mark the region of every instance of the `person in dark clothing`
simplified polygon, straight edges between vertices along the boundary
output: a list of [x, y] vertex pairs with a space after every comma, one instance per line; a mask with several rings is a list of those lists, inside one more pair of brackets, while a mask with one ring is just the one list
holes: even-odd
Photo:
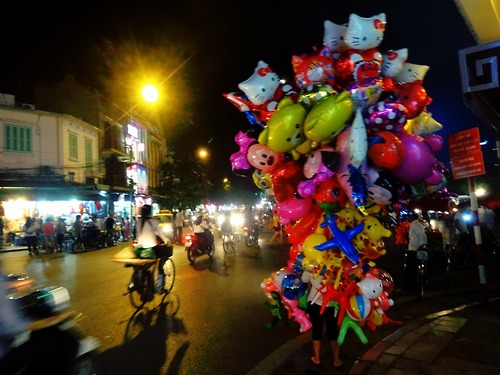
[[407, 293], [415, 293], [417, 285], [417, 251], [423, 246], [427, 245], [427, 236], [423, 224], [420, 222], [417, 214], [411, 213], [409, 216], [410, 225], [409, 230], [409, 238], [408, 249], [405, 253], [405, 262], [404, 269], [405, 273], [404, 278], [404, 291]]
[[25, 239], [27, 243], [29, 254], [30, 256], [34, 254], [35, 255], [39, 254], [38, 253], [37, 246], [35, 220], [30, 217], [28, 217], [24, 226], [23, 225], [23, 229], [25, 233]]
[[115, 236], [115, 232], [114, 228], [115, 224], [115, 221], [112, 215], [110, 215], [106, 218], [105, 223], [105, 227], [107, 234], [108, 237], [114, 238]]

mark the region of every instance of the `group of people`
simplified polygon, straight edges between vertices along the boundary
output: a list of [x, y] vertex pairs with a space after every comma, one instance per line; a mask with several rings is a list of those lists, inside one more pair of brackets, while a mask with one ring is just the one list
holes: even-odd
[[43, 239], [45, 243], [53, 243], [54, 251], [58, 252], [63, 251], [64, 243], [67, 233], [71, 232], [76, 242], [82, 242], [85, 228], [89, 232], [91, 236], [97, 234], [102, 230], [106, 230], [107, 234], [119, 239], [127, 240], [132, 237], [130, 219], [121, 217], [116, 219], [111, 214], [103, 221], [94, 214], [91, 215], [88, 223], [83, 222], [82, 215], [78, 214], [74, 220], [70, 227], [68, 227], [64, 218], [60, 217], [55, 218], [49, 214], [45, 219], [28, 217], [21, 229], [24, 233], [24, 236], [28, 249], [29, 256], [38, 255], [40, 246], [40, 240]]
[[51, 241], [54, 245], [55, 251], [62, 251], [65, 234], [68, 231], [64, 220], [62, 217], [58, 217], [55, 223], [53, 216], [48, 216], [45, 220], [28, 217], [22, 229], [24, 231], [26, 243], [28, 247], [29, 256], [37, 255], [39, 246], [38, 241], [41, 236], [45, 236], [45, 241]]

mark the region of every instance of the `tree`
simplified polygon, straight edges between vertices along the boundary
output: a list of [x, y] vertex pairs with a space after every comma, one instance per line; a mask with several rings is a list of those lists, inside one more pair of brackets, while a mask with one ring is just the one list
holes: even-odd
[[161, 176], [160, 186], [157, 191], [158, 196], [157, 200], [161, 207], [171, 209], [175, 208], [179, 209], [194, 208], [201, 203], [208, 197], [212, 184], [205, 169], [192, 153], [186, 150], [181, 150], [177, 151], [170, 151], [167, 160], [161, 167]]

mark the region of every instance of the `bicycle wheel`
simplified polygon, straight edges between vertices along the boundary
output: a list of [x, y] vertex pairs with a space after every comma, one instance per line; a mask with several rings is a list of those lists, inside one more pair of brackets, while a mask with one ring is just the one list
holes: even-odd
[[129, 292], [128, 292], [131, 304], [136, 308], [140, 308], [154, 296], [154, 283], [153, 276], [149, 270], [142, 267], [134, 267], [134, 271], [132, 276], [131, 281], [128, 286]]
[[234, 253], [235, 249], [235, 244], [234, 239], [232, 239], [229, 235], [225, 234], [224, 233], [222, 240], [223, 249], [226, 254], [229, 254]]
[[170, 293], [174, 285], [176, 273], [175, 270], [175, 265], [172, 259], [168, 258], [165, 262], [165, 263], [163, 267], [165, 275], [165, 279], [164, 292], [166, 294]]
[[452, 259], [452, 263], [455, 268], [459, 270], [464, 269], [467, 264], [469, 260], [469, 251], [466, 241], [458, 240], [452, 247], [451, 257]]
[[419, 261], [417, 271], [417, 278], [416, 289], [417, 297], [421, 299], [424, 295], [424, 289], [426, 280], [425, 279], [426, 269], [425, 265], [425, 261]]

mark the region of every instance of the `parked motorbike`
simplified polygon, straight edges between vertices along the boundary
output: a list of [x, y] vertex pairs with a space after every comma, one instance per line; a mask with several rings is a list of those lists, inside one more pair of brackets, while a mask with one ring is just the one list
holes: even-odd
[[[95, 373], [92, 361], [92, 356], [101, 344], [99, 340], [94, 337], [84, 335], [78, 326], [78, 314], [71, 310], [71, 306], [69, 293], [66, 288], [58, 286], [34, 286], [34, 280], [23, 274], [11, 274], [7, 276], [10, 281], [17, 284], [16, 289], [12, 289], [7, 298], [14, 303], [28, 319], [32, 321], [32, 329], [39, 330], [52, 330], [56, 329], [67, 333], [67, 337], [74, 341], [78, 346], [71, 375], [90, 375]], [[57, 361], [57, 352], [54, 358]]]
[[256, 246], [260, 245], [258, 243], [260, 229], [257, 223], [251, 227], [247, 226], [243, 226], [244, 237], [245, 243], [247, 247]]
[[106, 231], [101, 230], [94, 228], [89, 227], [85, 227], [82, 231], [81, 239], [79, 242], [76, 238], [74, 241], [72, 247], [73, 252], [83, 251], [87, 249], [99, 249], [108, 246], [113, 246], [111, 241], [107, 237]]
[[202, 238], [200, 235], [194, 234], [190, 234], [186, 235], [185, 240], [185, 248], [187, 255], [187, 259], [191, 264], [195, 262], [197, 258], [203, 255], [207, 255], [211, 258], [215, 252], [215, 246], [213, 241], [213, 235], [211, 231], [207, 230], [212, 238], [210, 242], [206, 238]]

